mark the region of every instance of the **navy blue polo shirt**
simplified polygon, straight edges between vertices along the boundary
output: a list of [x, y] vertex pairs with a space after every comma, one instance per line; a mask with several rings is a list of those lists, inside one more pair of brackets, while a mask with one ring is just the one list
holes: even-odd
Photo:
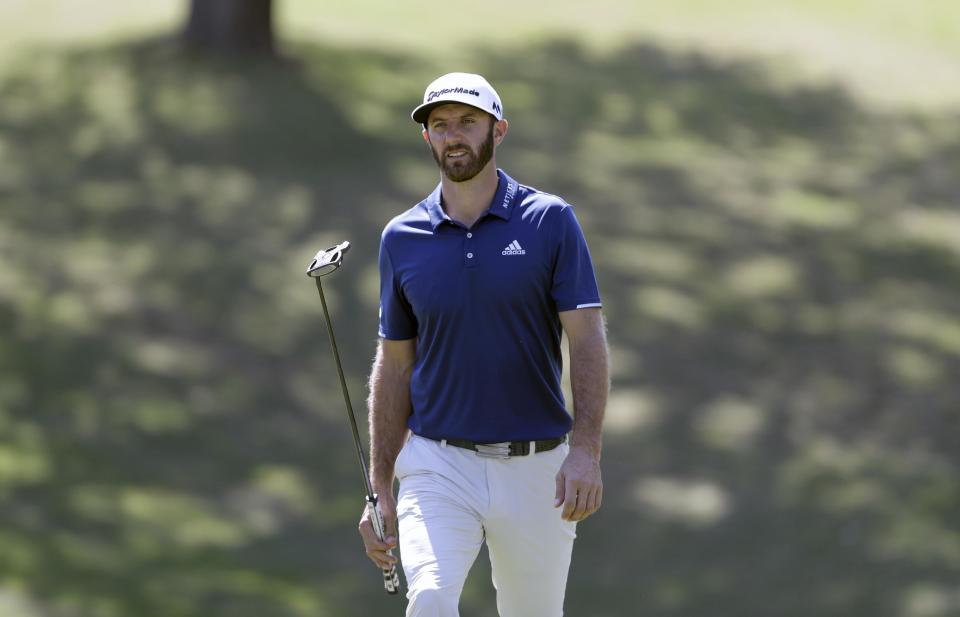
[[488, 211], [469, 229], [448, 217], [441, 207], [441, 186], [422, 202], [392, 220], [383, 231], [380, 249], [380, 337], [395, 340], [418, 338], [415, 363], [410, 382], [412, 413], [407, 425], [416, 434], [437, 439], [466, 439], [481, 443], [555, 438], [566, 434], [573, 426], [562, 395], [561, 327], [558, 312], [602, 305], [588, 249], [572, 207], [559, 198], [520, 184], [498, 169], [499, 185]]

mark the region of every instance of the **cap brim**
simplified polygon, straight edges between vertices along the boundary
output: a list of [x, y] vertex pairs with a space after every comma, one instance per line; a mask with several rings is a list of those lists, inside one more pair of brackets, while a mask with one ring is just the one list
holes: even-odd
[[431, 110], [439, 105], [448, 103], [448, 101], [433, 101], [429, 103], [423, 104], [414, 109], [410, 116], [416, 123], [425, 124]]
[[419, 124], [426, 124], [430, 111], [436, 107], [446, 104], [455, 103], [471, 106], [485, 113], [492, 115], [496, 120], [496, 116], [490, 112], [470, 102], [453, 98], [439, 100], [434, 100], [428, 103], [425, 103], [415, 108], [411, 114], [411, 119]]

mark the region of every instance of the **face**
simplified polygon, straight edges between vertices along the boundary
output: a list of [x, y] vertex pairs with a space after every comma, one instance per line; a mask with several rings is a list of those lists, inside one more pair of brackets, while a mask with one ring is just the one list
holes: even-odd
[[493, 159], [496, 123], [492, 116], [474, 107], [460, 104], [449, 104], [439, 106], [431, 111], [424, 134], [431, 148], [434, 158], [444, 175], [453, 182], [464, 182], [476, 176]]

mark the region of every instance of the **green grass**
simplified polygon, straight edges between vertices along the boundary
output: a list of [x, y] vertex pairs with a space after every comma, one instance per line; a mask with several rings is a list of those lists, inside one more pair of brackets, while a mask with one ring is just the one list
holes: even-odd
[[300, 0], [287, 3], [279, 21], [293, 35], [337, 42], [407, 50], [422, 50], [445, 60], [447, 67], [473, 66], [495, 48], [543, 40], [559, 33], [572, 37], [597, 50], [609, 52], [639, 39], [651, 39], [668, 46], [705, 51], [716, 57], [732, 58], [759, 55], [788, 61], [785, 71], [808, 79], [841, 81], [859, 95], [875, 103], [898, 106], [944, 107], [960, 101], [960, 8], [954, 3], [937, 0], [903, 3], [868, 0], [832, 2], [806, 2], [799, 0], [772, 3], [755, 0], [686, 0], [678, 2], [625, 2], [613, 0], [585, 3], [569, 2], [544, 5], [496, 0], [484, 4], [482, 18], [439, 9], [432, 3], [326, 3], [320, 13], [316, 3]]
[[[686, 0], [670, 2], [603, 0], [589, 3], [561, 2], [545, 7], [538, 4], [491, 0], [473, 15], [461, 9], [439, 8], [431, 2], [314, 2], [310, 0], [277, 1], [277, 26], [283, 37], [295, 40], [308, 39], [398, 51], [437, 54], [450, 67], [474, 67], [484, 54], [511, 44], [542, 41], [558, 34], [570, 36], [595, 49], [608, 51], [640, 39], [652, 39], [668, 45], [703, 50], [720, 57], [762, 56], [787, 59], [789, 73], [811, 79], [840, 81], [868, 100], [887, 105], [943, 108], [960, 100], [960, 9], [956, 3], [939, 0], [900, 2], [869, 0], [764, 2], [759, 0]], [[186, 0], [164, 0], [120, 5], [43, 0], [28, 2], [21, 0], [0, 6], [0, 31], [5, 47], [34, 41], [59, 42], [116, 38], [144, 32], [174, 30], [186, 12]]]
[[467, 40], [502, 40], [519, 36], [538, 36], [559, 30], [575, 33], [588, 42], [598, 43], [610, 39], [662, 33], [712, 34], [707, 40], [747, 34], [760, 24], [790, 27], [789, 20], [796, 20], [798, 27], [815, 24], [852, 33], [935, 48], [956, 53], [960, 48], [960, 8], [941, 0], [926, 0], [910, 3], [895, 3], [872, 0], [854, 0], [805, 2], [796, 0], [773, 3], [756, 0], [684, 0], [677, 2], [622, 2], [607, 0], [589, 3], [560, 2], [547, 7], [526, 3], [493, 0], [484, 6], [482, 18], [466, 17], [454, 11], [440, 10], [429, 2], [412, 2], [402, 6], [387, 2], [366, 3], [363, 7], [346, 1], [328, 3], [321, 7], [307, 0], [293, 0], [282, 5], [281, 22], [285, 27], [299, 27], [327, 35], [339, 35], [345, 39], [356, 37], [366, 42], [385, 41], [403, 41], [418, 47], [434, 49], [450, 48], [451, 39], [460, 36]]

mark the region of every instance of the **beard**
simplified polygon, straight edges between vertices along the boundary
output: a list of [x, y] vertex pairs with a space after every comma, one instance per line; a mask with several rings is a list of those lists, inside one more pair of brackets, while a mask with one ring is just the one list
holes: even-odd
[[[446, 148], [441, 156], [431, 144], [431, 151], [438, 166], [448, 179], [457, 183], [467, 181], [475, 177], [487, 164], [492, 158], [494, 149], [493, 144], [494, 125], [491, 123], [487, 137], [484, 142], [480, 144], [478, 151], [474, 152], [467, 144], [454, 144]], [[446, 152], [458, 149], [467, 150], [467, 155], [458, 159], [450, 160], [446, 158]]]

